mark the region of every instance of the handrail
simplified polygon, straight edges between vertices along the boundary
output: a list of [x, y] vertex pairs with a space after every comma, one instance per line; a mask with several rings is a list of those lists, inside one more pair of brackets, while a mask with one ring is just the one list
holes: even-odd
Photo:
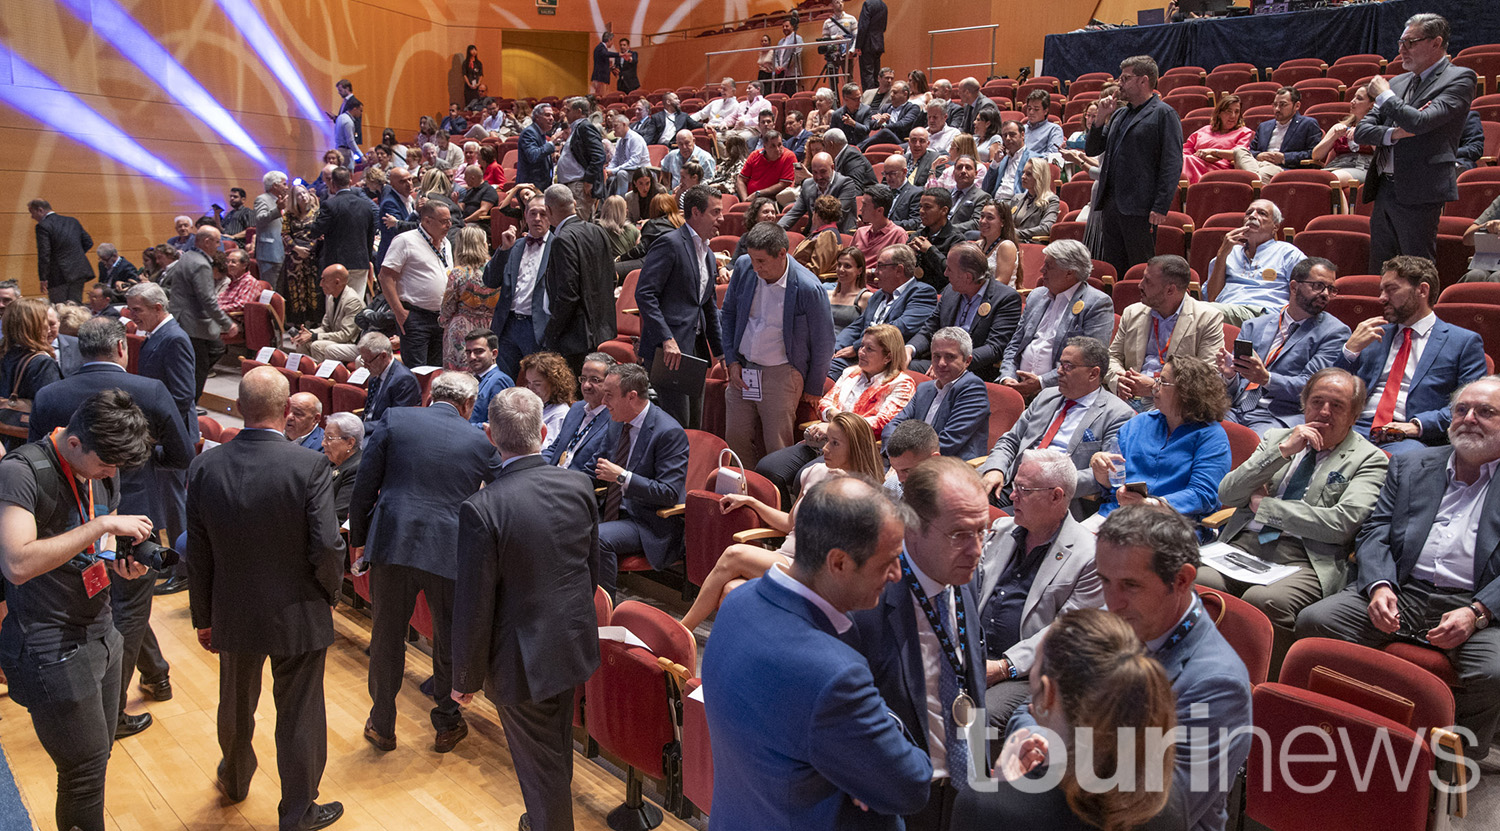
[[[762, 46], [705, 52], [705, 84], [713, 83], [713, 74], [711, 68], [711, 61], [714, 56], [764, 51], [765, 49], [790, 48], [801, 50], [806, 48], [811, 44], [822, 46], [833, 44], [852, 44], [857, 38], [851, 37], [824, 40], [804, 41], [799, 45], [783, 47], [773, 44], [769, 47]], [[816, 78], [829, 77], [827, 73], [820, 72], [812, 75], [784, 76], [775, 80], [780, 81], [799, 81], [806, 78]], [[845, 70], [834, 73], [833, 78], [847, 77], [853, 77], [849, 71]]]
[[998, 24], [987, 24], [974, 26], [935, 30], [929, 30], [929, 35], [934, 35], [977, 30], [998, 28]]
[[[939, 69], [950, 69], [988, 66], [992, 74], [996, 63], [996, 40], [999, 24], [986, 24], [973, 26], [934, 30], [929, 30], [929, 64], [926, 71], [930, 74]], [[939, 66], [933, 65], [936, 49], [935, 42], [938, 35], [985, 30], [990, 30], [990, 46], [991, 56], [988, 64], [979, 63]]]
[[[773, 43], [770, 47], [760, 46], [736, 49], [711, 51], [704, 53], [706, 57], [710, 56], [750, 52], [759, 52], [768, 48], [773, 49], [778, 48], [778, 44]], [[841, 39], [808, 41], [804, 40], [800, 46], [783, 48], [804, 48], [812, 44], [825, 45], [835, 43], [853, 43], [856, 38], [843, 38]]]

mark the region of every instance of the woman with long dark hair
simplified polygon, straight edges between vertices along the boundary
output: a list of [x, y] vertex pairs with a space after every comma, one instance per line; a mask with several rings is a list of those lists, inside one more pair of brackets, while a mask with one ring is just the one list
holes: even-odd
[[471, 44], [467, 47], [466, 54], [462, 69], [464, 80], [464, 102], [465, 106], [480, 97], [479, 88], [483, 81], [483, 63], [479, 60], [477, 47]]

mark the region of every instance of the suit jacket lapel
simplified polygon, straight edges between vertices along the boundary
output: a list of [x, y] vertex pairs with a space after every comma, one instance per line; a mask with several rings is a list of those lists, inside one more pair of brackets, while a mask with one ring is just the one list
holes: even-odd
[[[1110, 394], [1107, 389], [1101, 387], [1093, 402], [1088, 406], [1078, 427], [1069, 438], [1069, 454], [1075, 451], [1082, 440], [1084, 434], [1090, 430], [1104, 414], [1105, 396]], [[1056, 418], [1055, 413], [1052, 418]], [[1050, 426], [1051, 418], [1048, 422]]]
[[1070, 533], [1069, 520], [1065, 518], [1063, 524], [1059, 529], [1057, 536], [1042, 557], [1024, 603], [1021, 617], [1022, 621], [1031, 613], [1045, 588], [1051, 584], [1067, 560], [1073, 556], [1073, 548], [1074, 542]]
[[[1430, 456], [1422, 458], [1420, 471], [1414, 474], [1416, 483], [1439, 485], [1434, 487], [1422, 486], [1409, 489], [1411, 493], [1407, 525], [1405, 530], [1407, 550], [1419, 551], [1431, 530], [1446, 488], [1446, 476], [1445, 467], [1451, 455], [1451, 450], [1447, 453], [1434, 457]], [[1493, 521], [1493, 517], [1489, 516], [1485, 525]]]
[[1492, 486], [1487, 489], [1483, 513], [1479, 523], [1476, 541], [1476, 561], [1474, 572], [1476, 586], [1483, 586], [1493, 580], [1500, 566], [1496, 561], [1497, 550], [1500, 546], [1500, 488]]
[[1443, 350], [1449, 335], [1449, 331], [1442, 321], [1438, 321], [1429, 333], [1428, 342], [1424, 347], [1422, 357], [1413, 372], [1409, 390], [1414, 391], [1418, 384], [1432, 365], [1436, 358]]
[[903, 579], [898, 580], [887, 590], [885, 611], [889, 631], [893, 633], [895, 643], [901, 646], [899, 657], [902, 684], [918, 719], [911, 732], [919, 736], [924, 749], [926, 745], [925, 715], [926, 711], [926, 682], [923, 667], [913, 598]]

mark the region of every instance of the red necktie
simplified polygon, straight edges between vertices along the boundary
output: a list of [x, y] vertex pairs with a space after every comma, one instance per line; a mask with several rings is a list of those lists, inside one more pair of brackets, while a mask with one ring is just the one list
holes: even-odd
[[1403, 340], [1394, 360], [1373, 419], [1372, 427], [1383, 427], [1392, 421], [1400, 387], [1410, 357], [1412, 341], [1412, 330], [1408, 326], [1404, 331]]
[[1045, 432], [1037, 446], [1038, 449], [1047, 449], [1055, 438], [1061, 427], [1070, 409], [1074, 407], [1077, 402], [1073, 400], [1066, 400], [1064, 405]]

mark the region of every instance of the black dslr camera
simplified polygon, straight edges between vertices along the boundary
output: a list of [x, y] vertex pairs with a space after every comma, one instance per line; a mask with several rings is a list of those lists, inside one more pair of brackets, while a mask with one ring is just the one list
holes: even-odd
[[137, 543], [126, 537], [116, 537], [117, 559], [131, 557], [138, 563], [158, 571], [171, 568], [177, 564], [180, 558], [178, 552], [168, 547], [162, 546], [149, 538]]

